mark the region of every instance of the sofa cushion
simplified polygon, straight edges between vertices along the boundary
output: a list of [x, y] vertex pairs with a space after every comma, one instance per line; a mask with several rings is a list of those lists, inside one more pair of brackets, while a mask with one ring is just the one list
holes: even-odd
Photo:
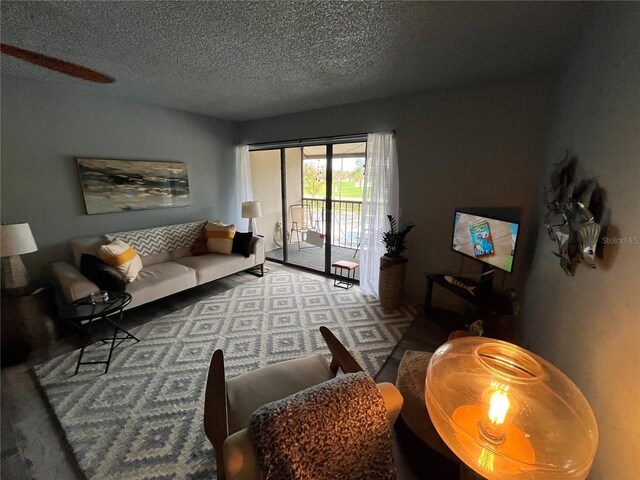
[[132, 302], [127, 307], [127, 309], [170, 295], [197, 285], [195, 270], [175, 262], [163, 262], [146, 267], [141, 270], [136, 280], [127, 285], [127, 292], [132, 295]]
[[186, 257], [175, 260], [176, 262], [196, 270], [197, 279], [198, 285], [224, 277], [255, 266], [255, 258], [253, 255], [247, 258], [237, 254], [225, 255], [211, 253], [200, 256], [194, 256]]
[[142, 265], [145, 267], [160, 263], [166, 262], [172, 260], [170, 252], [159, 252], [151, 255], [141, 256]]
[[250, 257], [252, 249], [252, 244], [253, 232], [247, 232], [246, 233], [240, 232], [236, 232], [233, 239], [232, 253], [237, 253], [242, 255], [245, 257]]
[[139, 256], [134, 249], [124, 242], [116, 239], [107, 245], [104, 245], [99, 248], [99, 256], [105, 263], [118, 271], [126, 281], [130, 282], [134, 280], [142, 268], [142, 262]]
[[81, 261], [80, 270], [82, 274], [97, 285], [100, 290], [105, 290], [111, 293], [124, 292], [127, 283], [123, 278], [120, 273], [113, 268], [107, 265], [99, 258], [95, 256], [87, 254], [82, 254]]
[[212, 253], [216, 253], [230, 255], [232, 251], [233, 241], [236, 226], [232, 224], [230, 225], [208, 222], [206, 227], [207, 243], [207, 250]]
[[185, 248], [181, 248], [171, 251], [170, 254], [170, 260], [173, 261], [177, 259], [182, 258], [187, 256], [191, 256], [191, 247], [183, 247]]

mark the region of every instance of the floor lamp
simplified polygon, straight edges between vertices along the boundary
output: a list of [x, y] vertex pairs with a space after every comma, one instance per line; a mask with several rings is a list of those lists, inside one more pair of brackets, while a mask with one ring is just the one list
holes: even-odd
[[20, 257], [20, 255], [37, 251], [37, 247], [28, 223], [21, 223], [19, 224], [4, 224], [0, 225], [0, 255], [2, 258], [2, 274], [3, 288], [13, 290], [26, 287], [29, 283], [29, 279], [27, 271]]
[[248, 231], [257, 234], [257, 229], [255, 219], [262, 216], [261, 210], [261, 206], [259, 201], [246, 201], [242, 203], [242, 218], [248, 218]]
[[451, 340], [440, 347], [432, 356], [427, 370], [425, 396], [428, 413], [438, 433], [453, 452], [473, 471], [489, 480], [508, 479], [549, 480], [553, 479], [582, 480], [587, 477], [595, 455], [598, 441], [598, 431], [595, 418], [587, 401], [575, 384], [559, 370], [546, 360], [513, 344], [483, 337], [465, 337]]

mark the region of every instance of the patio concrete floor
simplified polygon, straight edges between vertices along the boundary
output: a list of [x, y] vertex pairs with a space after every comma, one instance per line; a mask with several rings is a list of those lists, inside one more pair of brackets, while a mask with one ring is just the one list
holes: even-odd
[[[301, 248], [299, 251], [297, 242], [293, 242], [288, 249], [288, 263], [313, 269], [319, 271], [324, 272], [324, 262], [325, 248], [312, 245], [305, 242], [300, 243]], [[360, 263], [357, 254], [354, 259], [355, 249], [335, 246], [331, 246], [331, 250], [332, 254], [331, 259], [331, 263], [342, 260]], [[283, 261], [283, 247], [266, 252], [266, 258]], [[359, 280], [359, 267], [355, 273], [355, 278]]]

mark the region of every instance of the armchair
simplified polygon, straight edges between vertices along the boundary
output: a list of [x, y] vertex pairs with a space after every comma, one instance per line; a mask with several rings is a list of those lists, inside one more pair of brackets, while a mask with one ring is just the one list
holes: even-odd
[[[334, 378], [340, 369], [345, 373], [352, 373], [364, 371], [357, 362], [327, 327], [320, 327], [320, 331], [332, 355], [332, 359], [329, 363], [324, 356], [319, 354], [281, 362], [226, 380], [224, 370], [224, 358], [222, 350], [216, 350], [213, 355], [210, 366], [206, 388], [204, 411], [204, 424], [205, 432], [215, 449], [218, 479], [223, 480], [245, 479], [260, 479], [260, 469], [248, 432], [251, 414], [262, 405], [287, 397], [305, 389]], [[395, 386], [389, 383], [381, 383], [377, 385], [383, 397], [390, 426], [395, 423], [403, 404], [402, 396]]]

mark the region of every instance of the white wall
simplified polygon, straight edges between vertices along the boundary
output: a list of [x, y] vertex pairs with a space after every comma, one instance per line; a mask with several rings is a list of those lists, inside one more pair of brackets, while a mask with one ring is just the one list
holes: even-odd
[[302, 148], [296, 147], [285, 149], [286, 180], [287, 192], [287, 224], [289, 231], [285, 234], [288, 239], [291, 232], [292, 221], [290, 205], [294, 204], [298, 204], [302, 203], [303, 194], [302, 167]]
[[[405, 220], [415, 223], [416, 227], [407, 238], [409, 260], [407, 286], [410, 294], [423, 297], [426, 283], [424, 273], [459, 269], [461, 256], [450, 251], [454, 209], [458, 207], [514, 207], [521, 210], [522, 238], [513, 275], [508, 277], [506, 286], [515, 285], [528, 269], [533, 245], [531, 222], [546, 140], [552, 96], [552, 78], [546, 74], [508, 79], [489, 83], [369, 101], [242, 123], [240, 127], [240, 142], [247, 143], [371, 132], [396, 129], [400, 176], [400, 198]], [[470, 260], [465, 263], [467, 271], [480, 271], [477, 263]]]
[[[551, 361], [568, 375], [582, 390], [593, 408], [600, 430], [600, 441], [595, 463], [589, 478], [593, 480], [636, 480], [640, 478], [640, 249], [639, 243], [605, 246], [604, 259], [594, 271], [580, 264], [574, 277], [569, 278], [561, 271], [557, 258], [552, 255], [553, 245], [540, 229], [532, 271], [525, 288], [526, 297], [523, 307], [524, 345]], [[562, 76], [542, 181], [546, 183], [553, 164], [560, 160], [566, 148], [570, 148], [578, 159], [579, 178], [594, 178], [606, 190], [606, 205], [611, 213], [610, 237], [640, 238], [640, 4], [601, 4], [594, 8], [574, 46], [567, 69]]]
[[[283, 247], [277, 245], [273, 237], [276, 232], [276, 223], [280, 222], [283, 226], [282, 215], [281, 160], [279, 148], [275, 150], [255, 151], [250, 152], [254, 199], [261, 201], [262, 217], [255, 219], [259, 233], [264, 236], [266, 252]], [[287, 198], [289, 204], [300, 203], [302, 199], [302, 149], [298, 147], [285, 149], [285, 161], [287, 188]], [[286, 241], [287, 233], [282, 231], [282, 242]], [[287, 225], [291, 225], [288, 212]]]
[[[234, 198], [234, 124], [180, 111], [144, 105], [110, 96], [83, 93], [72, 87], [36, 82], [3, 79], [1, 87], [1, 162], [1, 215], [3, 223], [29, 222], [39, 250], [22, 257], [32, 277], [37, 278], [47, 273], [49, 262], [71, 258], [68, 241], [73, 238], [116, 231], [149, 227], [207, 218], [230, 219], [229, 198]], [[188, 164], [191, 204], [187, 207], [93, 215], [86, 215], [75, 157], [182, 161]]]
[[275, 225], [278, 221], [282, 222], [282, 201], [280, 161], [280, 150], [267, 150], [250, 152], [251, 171], [253, 183], [253, 194], [255, 199], [261, 202], [262, 217], [256, 219], [256, 224], [259, 234], [264, 235], [265, 245], [265, 252], [278, 248], [274, 241]]

